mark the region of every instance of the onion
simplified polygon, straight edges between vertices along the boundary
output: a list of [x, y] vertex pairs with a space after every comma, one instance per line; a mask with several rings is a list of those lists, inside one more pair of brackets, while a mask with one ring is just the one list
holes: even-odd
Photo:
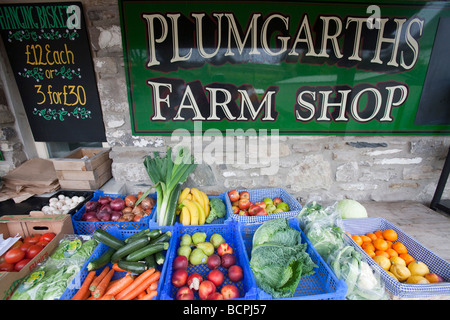
[[90, 219], [93, 217], [97, 218], [96, 217], [96, 211], [87, 211], [82, 214], [81, 220], [86, 221], [91, 221]]
[[110, 218], [111, 221], [118, 221], [120, 217], [121, 218], [122, 216], [122, 212], [118, 211], [112, 211]]
[[145, 216], [142, 214], [135, 214], [133, 218], [133, 222], [138, 222]]
[[85, 221], [100, 221], [97, 217], [93, 216], [94, 217], [91, 217], [87, 220]]
[[102, 205], [110, 203], [112, 199], [111, 198], [110, 196], [102, 196], [104, 197], [100, 197], [98, 200], [98, 202]]
[[132, 207], [125, 207], [122, 211], [123, 214], [131, 214], [133, 209]]
[[107, 204], [104, 204], [97, 213], [97, 218], [102, 221], [109, 221], [111, 216], [112, 211], [111, 207]]
[[133, 208], [132, 213], [135, 215], [143, 215], [144, 213], [144, 211], [140, 204], [139, 205]]
[[88, 201], [85, 205], [86, 212], [87, 211], [94, 211], [99, 207], [99, 203], [95, 201]]
[[141, 202], [140, 204], [144, 210], [153, 208], [155, 203], [155, 201], [154, 199], [149, 197], [145, 197]]
[[112, 200], [111, 201], [109, 204], [112, 210], [115, 211], [120, 211], [124, 209], [125, 205], [125, 201], [122, 199], [120, 198], [116, 198]]
[[128, 195], [127, 197], [126, 195], [125, 201], [125, 205], [129, 207], [135, 206], [133, 205], [136, 203], [137, 199], [137, 197], [133, 195]]

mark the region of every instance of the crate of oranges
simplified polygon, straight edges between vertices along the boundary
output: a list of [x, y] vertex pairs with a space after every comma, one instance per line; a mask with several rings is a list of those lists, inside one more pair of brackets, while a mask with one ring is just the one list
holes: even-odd
[[437, 296], [450, 296], [450, 263], [440, 257], [404, 232], [400, 228], [383, 218], [363, 218], [361, 219], [343, 219], [343, 228], [355, 247], [369, 256], [368, 262], [379, 272], [385, 281], [386, 288], [392, 295], [403, 298], [423, 298]]

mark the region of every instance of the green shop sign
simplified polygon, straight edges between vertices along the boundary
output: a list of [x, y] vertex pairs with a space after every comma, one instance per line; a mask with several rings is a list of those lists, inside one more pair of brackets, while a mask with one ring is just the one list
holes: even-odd
[[329, 134], [334, 135], [409, 135], [450, 134], [450, 64], [448, 60], [450, 49], [450, 2], [400, 1], [379, 1], [374, 3], [358, 1], [241, 1], [153, 1], [119, 0], [124, 54], [133, 135], [169, 135], [176, 129], [185, 129], [190, 133], [201, 124], [201, 130], [216, 129], [221, 130], [278, 129], [280, 134], [291, 135]]

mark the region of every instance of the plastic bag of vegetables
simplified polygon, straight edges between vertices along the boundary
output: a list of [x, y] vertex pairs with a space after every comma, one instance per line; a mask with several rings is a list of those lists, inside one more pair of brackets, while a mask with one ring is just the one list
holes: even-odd
[[59, 299], [90, 256], [93, 252], [97, 245], [97, 241], [90, 236], [82, 235], [66, 235], [60, 242], [54, 253], [40, 264], [31, 273], [19, 286], [9, 300], [52, 300]]
[[384, 300], [388, 299], [384, 283], [379, 274], [374, 271], [366, 261], [364, 256], [351, 245], [346, 245], [328, 257], [328, 263], [331, 267], [337, 277], [344, 280], [348, 287], [346, 298], [350, 300]]

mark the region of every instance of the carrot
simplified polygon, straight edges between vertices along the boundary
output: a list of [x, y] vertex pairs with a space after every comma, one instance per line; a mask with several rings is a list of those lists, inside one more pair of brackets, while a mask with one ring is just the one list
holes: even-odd
[[134, 287], [134, 289], [129, 292], [118, 300], [131, 300], [138, 296], [141, 292], [145, 291], [152, 283], [159, 280], [161, 272], [160, 271], [156, 271], [148, 277], [138, 285]]
[[121, 269], [118, 265], [118, 263], [114, 263], [112, 266], [112, 267], [115, 271], [122, 272], [128, 272], [125, 270]]
[[116, 300], [120, 300], [131, 291], [135, 289], [137, 287], [146, 279], [154, 273], [155, 273], [156, 269], [154, 268], [150, 268], [145, 271], [135, 278], [132, 283], [118, 294], [115, 297]]
[[146, 289], [147, 294], [148, 293], [151, 291], [157, 290], [158, 284], [159, 284], [159, 280], [154, 282]]
[[90, 271], [83, 282], [83, 283], [77, 292], [72, 298], [71, 300], [84, 300], [87, 298], [85, 297], [89, 295], [89, 289], [90, 285], [94, 279], [95, 277], [96, 272], [94, 271]]
[[109, 271], [109, 266], [105, 266], [101, 273], [97, 276], [91, 284], [89, 288], [90, 291], [93, 293], [98, 285], [106, 275]]
[[99, 297], [99, 300], [114, 300], [114, 296], [110, 295], [106, 295], [107, 294], [103, 295], [100, 299]]
[[110, 295], [114, 296], [121, 292], [121, 291], [127, 287], [133, 282], [134, 278], [134, 277], [131, 273], [127, 273], [125, 276], [119, 279], [112, 285], [106, 290], [105, 295]]
[[143, 291], [142, 292], [138, 294], [135, 298], [136, 300], [140, 300], [140, 299], [147, 294], [145, 293], [147, 292]]
[[93, 294], [94, 297], [99, 298], [103, 296], [109, 283], [115, 272], [115, 270], [111, 269], [110, 269], [106, 275], [106, 277], [105, 275], [99, 284], [98, 284]]
[[149, 292], [140, 298], [138, 299], [141, 300], [152, 300], [156, 295], [157, 297], [157, 291], [155, 290], [153, 290]]

